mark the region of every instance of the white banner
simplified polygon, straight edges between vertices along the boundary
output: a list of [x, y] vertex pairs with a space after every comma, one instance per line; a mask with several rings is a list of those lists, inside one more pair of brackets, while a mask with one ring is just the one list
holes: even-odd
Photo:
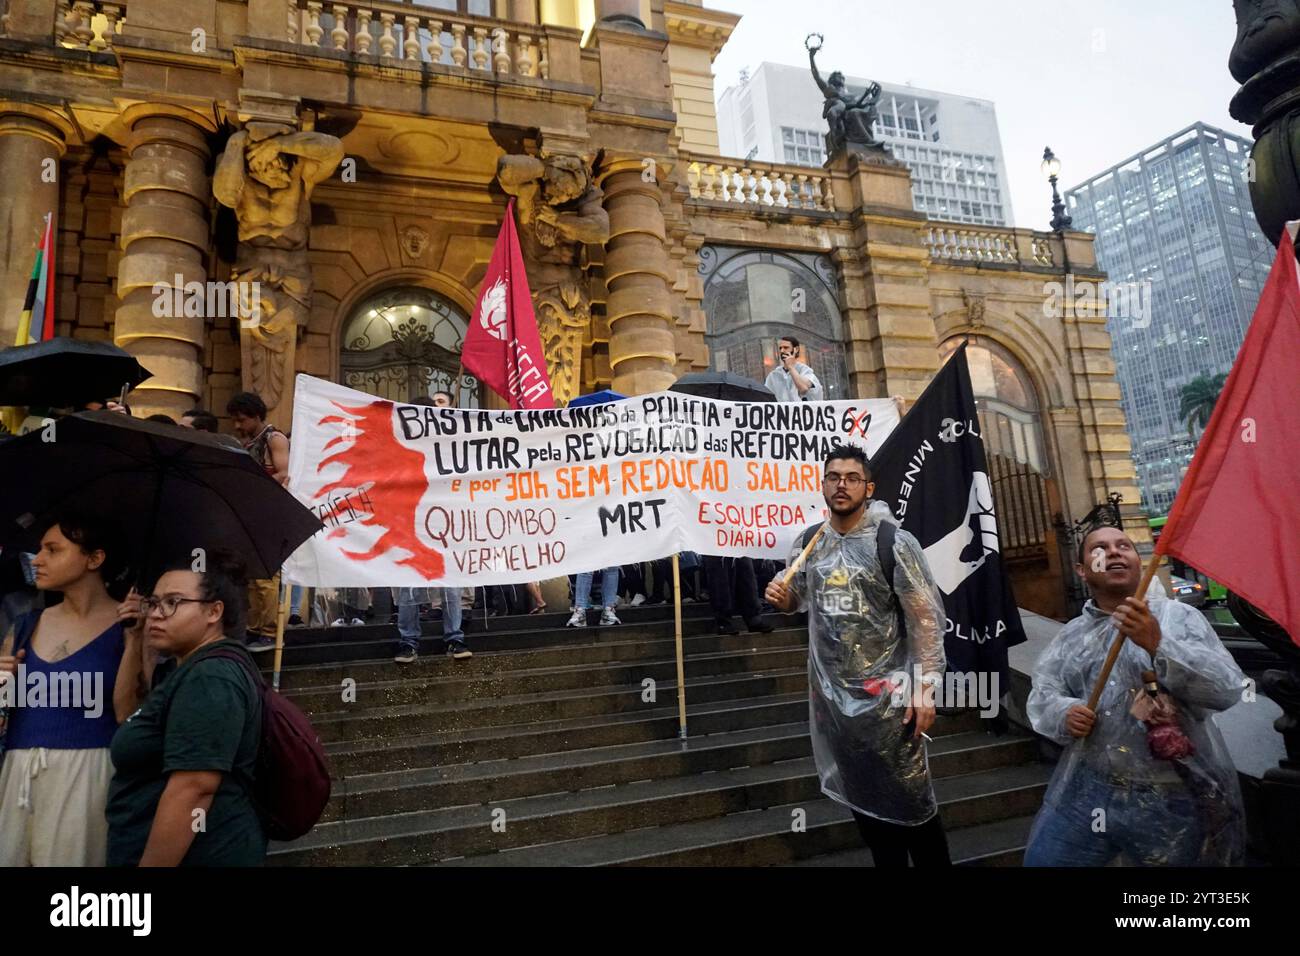
[[795, 536], [825, 515], [822, 478], [826, 452], [843, 441], [863, 445], [872, 455], [900, 419], [893, 401], [885, 399], [800, 403], [731, 403], [664, 391], [597, 406], [539, 411], [492, 411], [395, 404], [324, 380], [297, 376], [288, 487], [326, 525], [284, 564], [285, 580], [310, 587], [516, 584], [664, 557], [687, 549], [700, 554], [784, 558]]

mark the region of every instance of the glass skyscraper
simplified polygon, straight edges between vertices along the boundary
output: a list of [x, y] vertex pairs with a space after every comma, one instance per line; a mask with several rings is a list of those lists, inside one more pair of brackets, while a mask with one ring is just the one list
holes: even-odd
[[1192, 456], [1196, 440], [1179, 414], [1181, 388], [1202, 373], [1209, 376], [1230, 370], [1270, 270], [1274, 250], [1257, 228], [1248, 193], [1250, 141], [1198, 122], [1065, 192], [1074, 228], [1094, 233], [1097, 259], [1112, 285], [1127, 285], [1150, 309], [1109, 308], [1107, 321], [1144, 507], [1152, 516], [1167, 513]]

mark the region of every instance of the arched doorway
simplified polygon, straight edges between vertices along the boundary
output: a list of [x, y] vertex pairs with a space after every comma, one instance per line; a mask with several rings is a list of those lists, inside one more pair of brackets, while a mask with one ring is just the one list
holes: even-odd
[[343, 385], [401, 403], [437, 391], [451, 392], [458, 407], [480, 407], [480, 387], [475, 377], [462, 373], [458, 376], [461, 349], [468, 324], [464, 315], [450, 302], [428, 289], [413, 287], [397, 287], [384, 290], [360, 303], [343, 326], [340, 368]]
[[779, 337], [792, 334], [802, 343], [805, 359], [821, 379], [824, 399], [850, 398], [841, 318], [835, 294], [835, 278], [832, 264], [826, 256], [706, 245], [700, 252], [698, 270], [705, 283], [703, 304], [708, 320], [706, 340], [710, 350], [710, 368], [719, 371], [732, 371], [762, 382], [776, 364], [776, 344]]
[[962, 335], [947, 340], [939, 348], [945, 362], [963, 341], [969, 341], [966, 353], [998, 519], [1000, 550], [1004, 564], [1012, 578], [1019, 605], [1048, 616], [1059, 617], [1069, 600], [1069, 567], [1062, 567], [1052, 515], [1060, 510], [1059, 496], [1043, 434], [1040, 399], [1032, 379], [1021, 362], [1001, 344], [987, 337]]

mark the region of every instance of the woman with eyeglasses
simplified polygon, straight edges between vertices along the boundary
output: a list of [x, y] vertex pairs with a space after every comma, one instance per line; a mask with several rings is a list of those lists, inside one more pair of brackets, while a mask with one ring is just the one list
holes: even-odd
[[[152, 690], [111, 741], [114, 772], [107, 800], [109, 866], [250, 866], [263, 864], [268, 843], [252, 794], [254, 769], [261, 735], [261, 698], [247, 669], [253, 662], [242, 642], [247, 584], [237, 559], [208, 552], [205, 571], [193, 571], [188, 558], [165, 570], [141, 605], [148, 649], [172, 659], [155, 670]], [[245, 658], [243, 663], [220, 655], [231, 651]]]
[[105, 808], [112, 771], [109, 747], [118, 725], [134, 710], [143, 694], [139, 668], [141, 632], [137, 624], [138, 594], [120, 603], [108, 591], [117, 574], [117, 545], [111, 527], [101, 520], [68, 511], [47, 527], [32, 565], [38, 590], [62, 594], [62, 602], [22, 615], [0, 645], [0, 829], [0, 866], [101, 866], [105, 863], [107, 839]]

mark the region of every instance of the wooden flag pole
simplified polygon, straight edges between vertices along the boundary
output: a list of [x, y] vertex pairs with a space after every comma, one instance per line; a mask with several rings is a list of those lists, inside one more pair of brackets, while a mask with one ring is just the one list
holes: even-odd
[[814, 534], [812, 538], [786, 572], [782, 580], [783, 585], [788, 586], [795, 575], [806, 560], [811, 551], [815, 546], [827, 525], [824, 523]]
[[[1104, 688], [1125, 640], [1125, 635], [1117, 631], [1099, 677], [1093, 689], [1087, 705], [1089, 710], [1095, 712]], [[1155, 553], [1149, 562], [1139, 584], [1136, 594], [1140, 599], [1145, 600], [1146, 590], [1163, 560], [1163, 554]]]
[[684, 664], [682, 609], [679, 555], [675, 552], [672, 556], [672, 565], [674, 600], [677, 689], [679, 722], [679, 737], [684, 741], [687, 737], [687, 729]]
[[290, 585], [283, 583], [282, 576], [277, 588], [279, 600], [277, 615], [275, 652], [274, 657], [272, 685], [274, 691], [279, 693], [281, 668], [284, 645], [284, 637], [289, 609]]

